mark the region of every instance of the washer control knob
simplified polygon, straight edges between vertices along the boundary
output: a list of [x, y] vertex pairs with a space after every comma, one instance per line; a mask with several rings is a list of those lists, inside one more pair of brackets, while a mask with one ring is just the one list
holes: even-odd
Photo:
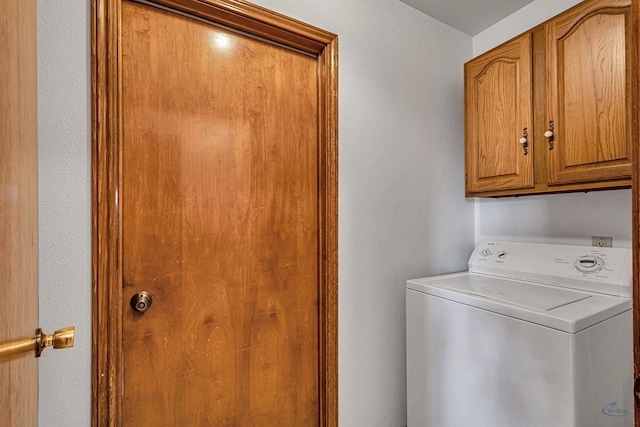
[[605, 263], [603, 259], [597, 256], [586, 255], [581, 257], [576, 260], [575, 265], [576, 269], [583, 273], [594, 273], [600, 270], [604, 267]]

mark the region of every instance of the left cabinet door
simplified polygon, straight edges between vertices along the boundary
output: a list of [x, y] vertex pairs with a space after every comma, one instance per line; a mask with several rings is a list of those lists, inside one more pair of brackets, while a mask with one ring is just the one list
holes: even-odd
[[[534, 186], [533, 165], [532, 67], [532, 33], [527, 33], [478, 57], [465, 64], [465, 149], [466, 195], [501, 190], [529, 188]], [[524, 145], [523, 138], [527, 141]]]

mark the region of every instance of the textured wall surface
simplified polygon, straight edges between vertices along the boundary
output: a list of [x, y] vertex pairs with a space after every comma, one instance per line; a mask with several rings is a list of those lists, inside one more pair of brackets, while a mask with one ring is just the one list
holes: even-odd
[[48, 334], [63, 326], [76, 325], [76, 340], [74, 349], [55, 351], [50, 350], [39, 360], [39, 425], [44, 426], [90, 426], [91, 377], [91, 200], [90, 135], [90, 51], [89, 0], [39, 0], [37, 4], [38, 14], [38, 71], [39, 205], [39, 265], [40, 325]]
[[[410, 278], [464, 269], [474, 242], [474, 202], [463, 198], [463, 63], [472, 56], [472, 38], [434, 20], [397, 0], [258, 0], [258, 4], [339, 34], [339, 153], [340, 157], [339, 210], [339, 372], [340, 426], [398, 427], [406, 424], [405, 307], [405, 281]], [[39, 0], [40, 224], [40, 324], [49, 329], [68, 324], [77, 325], [76, 349], [49, 355], [40, 362], [40, 425], [48, 427], [90, 425], [91, 310], [90, 241], [90, 47], [89, 0]]]
[[499, 22], [473, 37], [473, 55], [476, 56], [530, 29], [582, 1], [583, 0], [535, 0], [516, 12], [507, 17]]
[[564, 195], [552, 195], [484, 200], [478, 203], [476, 218], [476, 236], [477, 240], [500, 239], [582, 245], [591, 245], [591, 235], [613, 237], [613, 247], [631, 247], [631, 232], [632, 222], [631, 189], [588, 193], [575, 193]]

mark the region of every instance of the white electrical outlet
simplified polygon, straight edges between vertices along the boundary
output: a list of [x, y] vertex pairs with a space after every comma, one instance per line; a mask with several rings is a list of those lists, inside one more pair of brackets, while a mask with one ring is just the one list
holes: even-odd
[[598, 236], [592, 236], [592, 246], [597, 247], [612, 247], [612, 237]]

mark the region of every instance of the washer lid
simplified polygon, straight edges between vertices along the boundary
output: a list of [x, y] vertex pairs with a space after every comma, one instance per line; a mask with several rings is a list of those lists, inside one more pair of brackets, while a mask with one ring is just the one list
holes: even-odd
[[411, 280], [406, 283], [408, 289], [450, 300], [570, 333], [575, 333], [590, 326], [627, 310], [631, 309], [631, 299], [560, 288], [552, 286], [474, 273], [459, 273]]
[[466, 275], [436, 282], [434, 285], [457, 292], [461, 292], [508, 304], [520, 306], [531, 310], [546, 311], [590, 297], [590, 295], [570, 290], [560, 288], [533, 286], [529, 283], [517, 281], [503, 280], [498, 280], [494, 277], [479, 275]]

